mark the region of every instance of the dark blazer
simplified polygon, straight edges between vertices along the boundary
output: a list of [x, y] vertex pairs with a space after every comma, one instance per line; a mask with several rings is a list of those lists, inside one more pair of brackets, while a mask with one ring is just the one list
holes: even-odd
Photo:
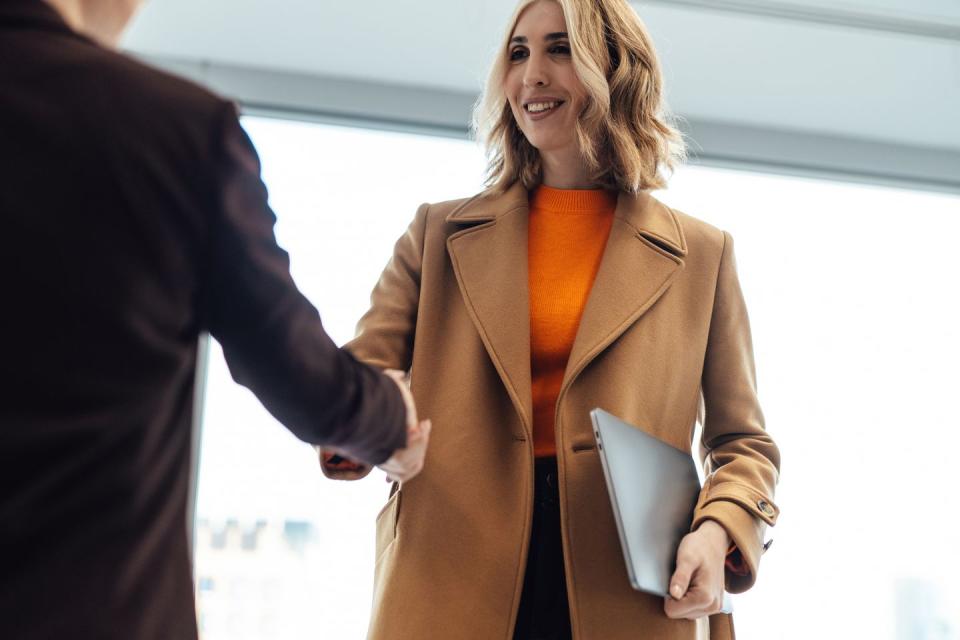
[[366, 462], [380, 463], [405, 442], [405, 409], [394, 383], [337, 348], [324, 331], [317, 313], [292, 283], [286, 253], [277, 246], [257, 156], [238, 122], [234, 106], [193, 85], [144, 66], [72, 32], [52, 9], [39, 0], [4, 0], [0, 5], [0, 639], [195, 639], [196, 629], [186, 518], [197, 337], [206, 329], [221, 343], [235, 380], [250, 388], [282, 423], [305, 442], [334, 444]]

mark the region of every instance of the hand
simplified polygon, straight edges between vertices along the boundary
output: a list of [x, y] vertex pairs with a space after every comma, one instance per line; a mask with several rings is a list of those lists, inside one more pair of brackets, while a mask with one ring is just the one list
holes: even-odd
[[676, 570], [670, 580], [670, 595], [665, 600], [664, 610], [668, 617], [676, 619], [682, 618], [694, 619], [720, 612], [723, 603], [725, 561], [730, 539], [725, 529], [714, 520], [706, 520], [693, 532], [686, 535], [681, 542], [677, 554]]
[[422, 469], [432, 424], [429, 420], [418, 421], [416, 409], [413, 397], [408, 387], [403, 372], [395, 370], [387, 370], [383, 372], [396, 382], [402, 394], [407, 412], [407, 443], [405, 448], [396, 450], [388, 460], [376, 466], [387, 473], [387, 482], [399, 481], [404, 482], [414, 478]]

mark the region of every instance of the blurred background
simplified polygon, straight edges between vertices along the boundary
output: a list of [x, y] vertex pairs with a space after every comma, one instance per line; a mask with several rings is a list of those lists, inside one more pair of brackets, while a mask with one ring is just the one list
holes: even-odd
[[[956, 0], [715, 0], [658, 0], [633, 3], [652, 34], [665, 68], [668, 98], [690, 143], [691, 160], [656, 197], [732, 233], [754, 331], [760, 393], [770, 431], [782, 448], [781, 515], [754, 590], [735, 598], [738, 637], [748, 640], [831, 638], [898, 640], [960, 640], [960, 518], [955, 484], [960, 423], [955, 407], [960, 372], [960, 3]], [[130, 53], [236, 98], [262, 159], [281, 244], [291, 252], [294, 278], [320, 310], [328, 330], [340, 344], [348, 340], [395, 242], [421, 203], [463, 197], [481, 190], [485, 157], [467, 133], [471, 109], [514, 5], [509, 0], [446, 0], [338, 2], [327, 0], [168, 0], [149, 2], [123, 44]], [[389, 490], [379, 472], [356, 484], [324, 480], [313, 452], [276, 424], [249, 392], [233, 383], [214, 342], [204, 368], [205, 394], [199, 421], [194, 537], [199, 620], [204, 640], [364, 638], [372, 593], [374, 520]]]

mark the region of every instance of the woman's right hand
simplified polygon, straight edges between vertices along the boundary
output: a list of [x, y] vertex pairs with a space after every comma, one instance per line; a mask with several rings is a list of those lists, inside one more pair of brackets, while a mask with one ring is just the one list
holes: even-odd
[[413, 478], [422, 470], [432, 424], [429, 420], [419, 421], [414, 400], [407, 383], [405, 374], [397, 370], [385, 370], [383, 373], [395, 381], [401, 391], [407, 411], [407, 440], [406, 447], [396, 450], [390, 458], [377, 466], [386, 473], [388, 482], [406, 482]]

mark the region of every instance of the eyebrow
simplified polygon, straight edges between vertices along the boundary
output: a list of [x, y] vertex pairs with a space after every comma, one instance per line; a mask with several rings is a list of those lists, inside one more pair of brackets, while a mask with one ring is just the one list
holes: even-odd
[[[568, 32], [553, 32], [545, 35], [544, 40], [550, 42], [560, 40], [568, 39]], [[510, 43], [526, 44], [529, 39], [525, 36], [515, 36], [511, 39]]]

